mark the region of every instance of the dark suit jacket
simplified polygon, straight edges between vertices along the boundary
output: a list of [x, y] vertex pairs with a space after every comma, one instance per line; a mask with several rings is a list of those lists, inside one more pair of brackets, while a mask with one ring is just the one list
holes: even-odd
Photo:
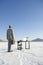
[[14, 38], [13, 34], [13, 30], [12, 29], [8, 29], [7, 32], [7, 40], [13, 40]]

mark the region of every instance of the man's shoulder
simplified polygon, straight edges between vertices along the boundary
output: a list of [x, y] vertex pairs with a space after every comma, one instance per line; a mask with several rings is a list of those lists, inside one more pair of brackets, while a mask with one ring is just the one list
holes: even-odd
[[12, 31], [12, 29], [7, 29], [7, 31]]

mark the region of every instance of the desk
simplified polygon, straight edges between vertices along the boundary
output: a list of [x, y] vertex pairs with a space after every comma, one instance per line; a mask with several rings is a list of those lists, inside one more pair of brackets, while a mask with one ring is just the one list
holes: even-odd
[[[26, 40], [26, 41], [19, 40], [18, 42], [17, 40], [17, 48], [20, 48], [18, 47], [22, 48], [22, 43], [25, 42], [25, 49], [30, 49], [30, 41]], [[27, 46], [28, 46], [28, 47], [27, 48]]]

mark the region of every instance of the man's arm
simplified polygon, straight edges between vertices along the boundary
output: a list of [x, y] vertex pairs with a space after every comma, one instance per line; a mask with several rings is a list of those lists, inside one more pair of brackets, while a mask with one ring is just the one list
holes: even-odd
[[8, 29], [7, 31], [7, 41], [8, 39]]
[[12, 37], [14, 40], [13, 29], [12, 31]]

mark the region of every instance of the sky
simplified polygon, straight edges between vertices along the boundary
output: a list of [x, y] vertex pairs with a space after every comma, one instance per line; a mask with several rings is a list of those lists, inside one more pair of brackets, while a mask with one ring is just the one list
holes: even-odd
[[0, 39], [5, 39], [6, 41], [6, 33], [9, 25], [11, 25], [14, 33], [14, 38], [17, 40], [19, 40], [25, 37], [29, 37], [29, 39], [39, 38], [43, 38], [43, 0], [0, 0]]

